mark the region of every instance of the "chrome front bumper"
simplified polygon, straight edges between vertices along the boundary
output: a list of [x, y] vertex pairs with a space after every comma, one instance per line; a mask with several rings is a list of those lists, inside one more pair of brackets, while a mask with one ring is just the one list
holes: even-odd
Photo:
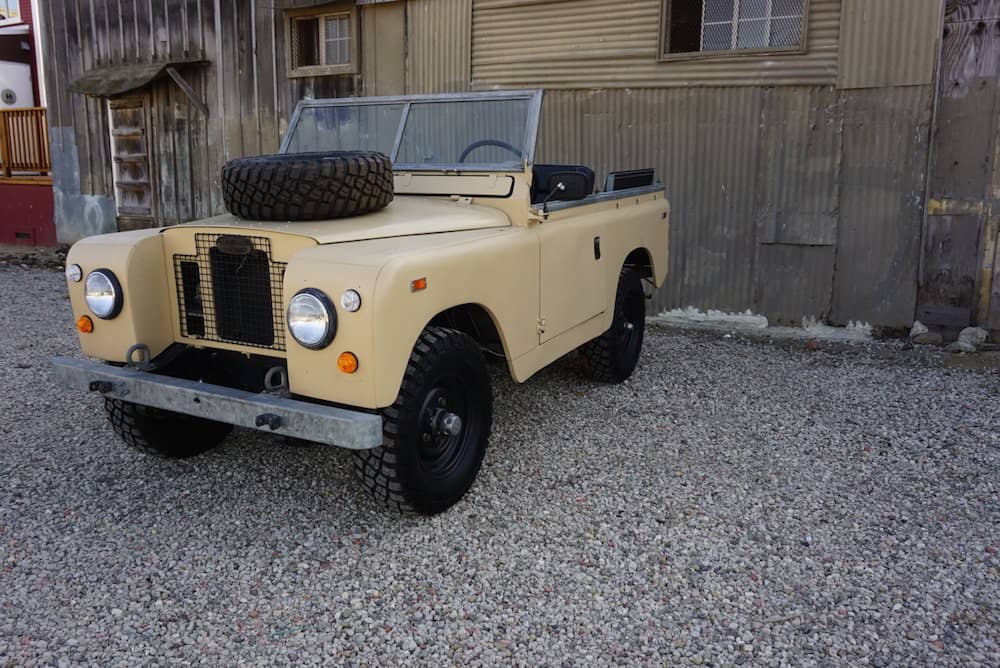
[[259, 394], [201, 382], [158, 375], [125, 367], [117, 367], [98, 362], [57, 356], [52, 360], [56, 382], [75, 389], [99, 393], [101, 396], [204, 418], [350, 449], [370, 449], [382, 444], [382, 421], [379, 415], [316, 404], [269, 394]]

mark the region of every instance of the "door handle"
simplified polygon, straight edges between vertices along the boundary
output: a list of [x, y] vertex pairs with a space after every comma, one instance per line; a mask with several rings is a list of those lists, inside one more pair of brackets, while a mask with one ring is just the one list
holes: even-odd
[[600, 260], [601, 256], [600, 236], [594, 238], [593, 242], [594, 244], [594, 256], [595, 260]]

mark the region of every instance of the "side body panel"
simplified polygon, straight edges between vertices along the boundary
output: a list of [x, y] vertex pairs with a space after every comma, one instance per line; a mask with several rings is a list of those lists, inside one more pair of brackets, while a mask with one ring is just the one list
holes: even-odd
[[608, 217], [601, 212], [585, 213], [576, 216], [552, 218], [534, 226], [539, 239], [540, 249], [540, 284], [539, 343], [544, 343], [607, 310], [606, 292], [608, 259], [600, 248], [604, 231], [608, 225]]

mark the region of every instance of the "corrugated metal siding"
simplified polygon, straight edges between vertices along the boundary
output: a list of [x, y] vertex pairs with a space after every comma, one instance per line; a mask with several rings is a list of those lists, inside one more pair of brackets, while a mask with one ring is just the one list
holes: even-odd
[[913, 321], [917, 282], [933, 86], [843, 91], [845, 121], [838, 249], [832, 315], [833, 321], [862, 320], [886, 326], [907, 326]]
[[842, 88], [863, 88], [908, 85], [926, 85], [933, 83], [935, 62], [938, 53], [944, 0], [843, 0], [838, 86]]
[[538, 162], [584, 163], [597, 169], [600, 184], [608, 171], [653, 166], [666, 185], [672, 208], [669, 280], [654, 300], [653, 309], [692, 305], [729, 310], [749, 309], [754, 302], [754, 269], [756, 242], [754, 211], [764, 91], [753, 86], [723, 89], [656, 89], [547, 92], [543, 105], [542, 124], [539, 135]]
[[876, 91], [840, 92], [831, 87], [727, 88], [608, 89], [600, 91], [548, 91], [544, 100], [538, 152], [538, 162], [583, 163], [595, 167], [601, 184], [608, 170], [653, 166], [666, 185], [672, 208], [670, 276], [651, 304], [652, 311], [691, 306], [729, 311], [754, 310], [777, 322], [798, 324], [805, 315], [841, 323], [858, 319], [886, 326], [912, 322], [920, 229], [930, 87], [913, 87], [890, 90], [883, 106]]
[[808, 52], [804, 54], [739, 55], [657, 62], [661, 0], [636, 0], [625, 3], [609, 3], [602, 0], [474, 0], [473, 11], [472, 76], [474, 89], [533, 87], [581, 88], [742, 85], [828, 85], [836, 82], [841, 0], [811, 0], [807, 34]]
[[408, 51], [407, 56], [406, 87], [408, 93], [437, 93], [469, 91], [470, 68], [472, 0], [408, 0], [406, 8], [407, 16]]

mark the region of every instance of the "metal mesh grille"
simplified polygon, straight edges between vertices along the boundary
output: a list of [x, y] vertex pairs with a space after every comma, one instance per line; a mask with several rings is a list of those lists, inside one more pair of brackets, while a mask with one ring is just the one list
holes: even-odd
[[795, 46], [801, 43], [804, 0], [704, 0], [702, 6], [701, 51], [721, 51]]
[[271, 241], [264, 237], [212, 234], [195, 234], [196, 255], [174, 255], [174, 265], [178, 299], [180, 332], [183, 336], [277, 350], [285, 350], [284, 315], [281, 308], [283, 279], [286, 263], [271, 261]]

